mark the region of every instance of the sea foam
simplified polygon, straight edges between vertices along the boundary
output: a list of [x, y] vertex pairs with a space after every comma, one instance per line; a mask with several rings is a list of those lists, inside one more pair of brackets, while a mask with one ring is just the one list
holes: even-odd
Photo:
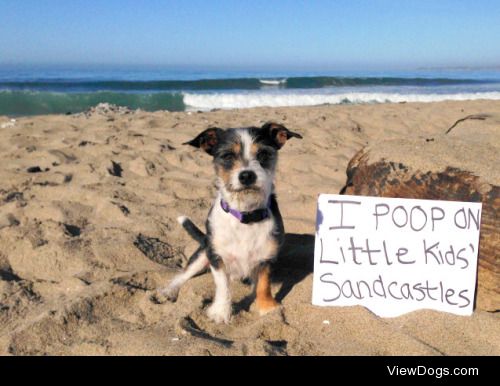
[[287, 81], [286, 77], [285, 79], [259, 79], [259, 82], [264, 85], [276, 86], [285, 84]]
[[327, 104], [343, 104], [350, 103], [354, 104], [365, 103], [390, 103], [413, 102], [432, 102], [449, 100], [457, 101], [483, 99], [500, 100], [500, 92], [488, 92], [445, 94], [430, 93], [426, 94], [378, 93], [370, 93], [352, 92], [348, 93], [327, 94], [323, 93], [212, 93], [183, 93], [184, 98], [184, 103], [188, 110], [208, 110], [216, 108], [224, 109], [262, 107], [263, 106], [275, 107], [296, 106], [309, 106]]

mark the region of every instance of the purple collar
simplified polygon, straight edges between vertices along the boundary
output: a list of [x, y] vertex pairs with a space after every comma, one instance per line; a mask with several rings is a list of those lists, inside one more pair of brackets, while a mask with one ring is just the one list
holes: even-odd
[[247, 224], [259, 222], [264, 220], [270, 217], [271, 198], [269, 198], [268, 204], [266, 208], [263, 208], [248, 212], [241, 212], [231, 208], [227, 202], [222, 199], [220, 201], [221, 208], [227, 213], [229, 213], [233, 216], [241, 222], [239, 223]]

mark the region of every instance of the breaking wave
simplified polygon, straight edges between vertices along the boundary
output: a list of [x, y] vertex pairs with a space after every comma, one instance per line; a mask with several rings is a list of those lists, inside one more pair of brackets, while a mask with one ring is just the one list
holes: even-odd
[[78, 92], [113, 91], [122, 92], [198, 91], [209, 90], [258, 90], [270, 85], [277, 86], [288, 89], [307, 89], [331, 87], [385, 86], [440, 86], [463, 85], [478, 85], [492, 82], [488, 80], [444, 78], [431, 78], [413, 77], [409, 78], [397, 77], [349, 77], [327, 76], [314, 76], [310, 77], [264, 78], [231, 78], [188, 80], [149, 80], [145, 81], [129, 80], [94, 80], [56, 79], [37, 79], [12, 81], [0, 80], [0, 90], [27, 91]]
[[366, 92], [357, 91], [332, 93], [319, 90], [298, 90], [293, 92], [272, 87], [267, 91], [261, 90], [257, 91], [199, 92], [153, 92], [147, 93], [115, 92], [106, 91], [75, 93], [67, 92], [13, 91], [0, 91], [0, 115], [11, 115], [15, 116], [29, 115], [77, 113], [86, 110], [100, 103], [108, 103], [148, 111], [167, 110], [171, 111], [202, 110], [262, 107], [309, 106], [327, 104], [395, 103], [410, 102], [431, 102], [449, 100], [455, 101], [481, 99], [500, 100], [500, 91], [480, 92], [442, 93]]
[[348, 104], [371, 103], [390, 103], [413, 102], [432, 102], [448, 100], [460, 101], [462, 100], [491, 99], [500, 100], [500, 92], [456, 93], [458, 94], [412, 94], [390, 93], [369, 93], [354, 92], [350, 93], [329, 94], [317, 93], [226, 93], [201, 94], [191, 93], [184, 93], [184, 103], [189, 110], [208, 110], [216, 108], [224, 109], [257, 107], [266, 106], [274, 107], [295, 106], [307, 106], [327, 104]]

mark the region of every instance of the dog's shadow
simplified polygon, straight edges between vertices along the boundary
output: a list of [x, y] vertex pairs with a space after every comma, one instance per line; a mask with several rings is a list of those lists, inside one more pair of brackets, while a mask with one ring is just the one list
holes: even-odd
[[[307, 276], [313, 272], [314, 262], [314, 235], [306, 234], [297, 234], [289, 233], [285, 235], [285, 241], [279, 256], [272, 266], [272, 282], [281, 284], [280, 288], [275, 295], [275, 299], [280, 303], [287, 296], [296, 284], [300, 282]], [[253, 302], [256, 294], [252, 294], [239, 301], [235, 306], [235, 310], [248, 310]]]
[[275, 297], [276, 300], [280, 302], [285, 298], [295, 285], [303, 280], [307, 276], [313, 272], [314, 262], [314, 246], [315, 240], [314, 235], [304, 234], [294, 234], [290, 233], [285, 235], [285, 241], [277, 261], [273, 264], [272, 275], [272, 281], [281, 283], [281, 287]]

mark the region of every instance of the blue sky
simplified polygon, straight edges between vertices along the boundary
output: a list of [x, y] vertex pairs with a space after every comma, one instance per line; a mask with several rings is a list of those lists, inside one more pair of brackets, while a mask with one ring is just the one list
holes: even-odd
[[51, 64], [140, 64], [179, 66], [183, 65], [224, 67], [351, 68], [413, 68], [423, 66], [500, 66], [500, 0], [360, 0], [300, 1], [248, 0], [244, 1], [212, 0], [195, 1], [139, 0], [0, 0], [0, 63]]

